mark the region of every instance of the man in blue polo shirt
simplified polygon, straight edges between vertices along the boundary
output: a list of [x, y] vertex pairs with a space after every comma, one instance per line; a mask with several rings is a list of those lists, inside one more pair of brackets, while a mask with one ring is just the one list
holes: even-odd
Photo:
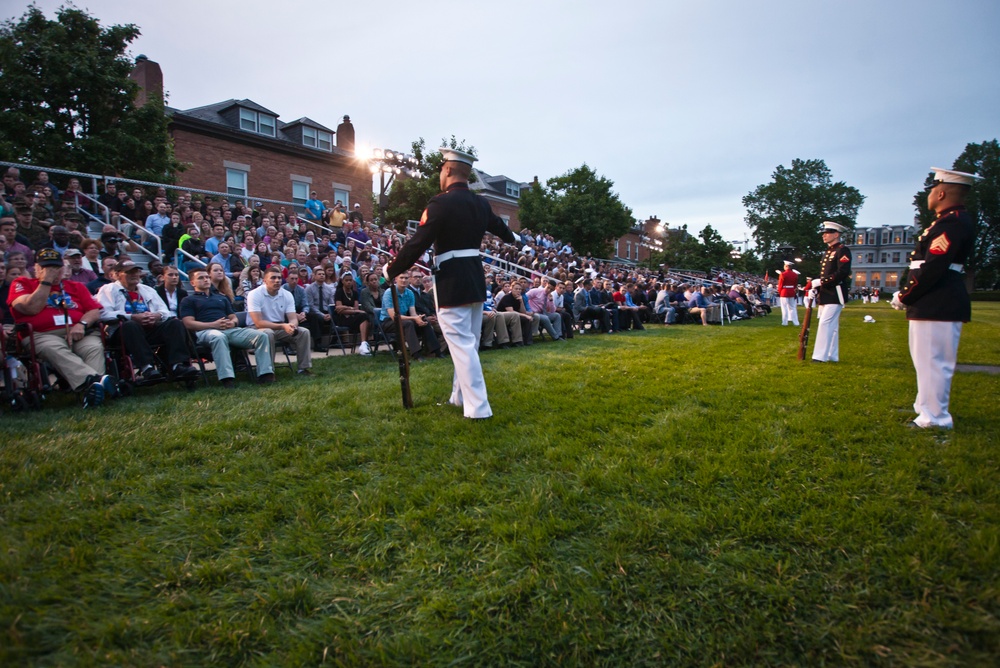
[[178, 308], [178, 315], [188, 330], [194, 332], [198, 344], [206, 343], [211, 347], [218, 377], [224, 388], [231, 389], [234, 385], [235, 374], [230, 355], [230, 346], [242, 349], [253, 348], [257, 365], [257, 376], [260, 383], [274, 382], [270, 339], [265, 332], [250, 328], [239, 327], [237, 318], [227, 297], [212, 289], [210, 277], [206, 269], [201, 266], [189, 270], [189, 276], [195, 292], [183, 300]]

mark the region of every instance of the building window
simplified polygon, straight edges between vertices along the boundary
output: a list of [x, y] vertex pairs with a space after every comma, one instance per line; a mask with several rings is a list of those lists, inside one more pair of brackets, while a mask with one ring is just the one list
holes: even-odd
[[862, 253], [858, 253], [860, 254], [857, 254], [856, 260], [859, 264], [864, 262], [864, 256]]
[[245, 108], [240, 108], [240, 129], [272, 137], [275, 136], [276, 121], [275, 117], [264, 114]]
[[867, 235], [867, 244], [871, 245], [875, 243], [876, 236], [874, 232], [869, 232]]
[[890, 233], [888, 230], [886, 230], [882, 232], [882, 242], [881, 240], [882, 245], [885, 245], [889, 243]]
[[247, 197], [247, 172], [235, 169], [226, 169], [227, 179], [227, 193], [232, 196]]
[[881, 272], [873, 272], [871, 275], [871, 283], [872, 287], [881, 287]]
[[310, 188], [310, 184], [304, 182], [292, 181], [292, 201], [296, 208], [304, 210], [305, 204], [309, 198]]
[[303, 126], [303, 145], [325, 151], [332, 151], [332, 135], [331, 133], [307, 126]]
[[857, 239], [856, 243], [859, 245], [864, 245], [865, 243], [865, 236], [862, 232], [857, 235]]
[[867, 253], [866, 256], [866, 263], [870, 264], [874, 263], [874, 253]]
[[880, 263], [887, 263], [888, 261], [888, 254], [883, 252], [881, 255]]
[[338, 201], [342, 203], [345, 208], [345, 210], [349, 208], [350, 203], [349, 198], [350, 192], [343, 189], [339, 189], [335, 188], [333, 192], [334, 192], [334, 204]]
[[892, 257], [892, 262], [895, 264], [900, 262], [901, 258], [901, 253], [897, 251], [898, 252], [893, 252]]
[[902, 233], [898, 231], [894, 233], [894, 243], [897, 244], [902, 243]]
[[898, 283], [898, 272], [887, 272], [886, 277], [885, 288], [893, 288], [897, 287]]
[[866, 276], [865, 272], [856, 272], [854, 282], [855, 287], [866, 287]]
[[519, 198], [519, 185], [508, 181], [506, 184], [506, 195], [512, 197]]

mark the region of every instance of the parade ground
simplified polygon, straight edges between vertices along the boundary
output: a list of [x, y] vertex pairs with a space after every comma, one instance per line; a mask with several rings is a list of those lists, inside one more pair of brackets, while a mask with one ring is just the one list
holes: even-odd
[[449, 359], [414, 364], [411, 382], [415, 408], [402, 410], [396, 361], [388, 355], [319, 357], [314, 378], [299, 378], [279, 367], [277, 384], [260, 388], [239, 375], [236, 390], [158, 386], [87, 412], [69, 397], [51, 397], [40, 412], [0, 415], [0, 666], [127, 665], [142, 666], [827, 665], [976, 666], [1000, 663], [1000, 343], [1000, 303], [975, 302], [959, 348], [959, 363], [982, 368], [956, 373], [952, 393], [953, 432], [908, 429], [916, 384], [907, 346], [907, 320], [887, 305], [850, 303], [842, 314], [839, 364], [797, 362], [798, 328], [780, 326], [779, 314], [723, 326], [649, 326], [645, 332], [595, 335], [482, 354], [494, 418], [474, 422], [446, 403], [453, 373]]

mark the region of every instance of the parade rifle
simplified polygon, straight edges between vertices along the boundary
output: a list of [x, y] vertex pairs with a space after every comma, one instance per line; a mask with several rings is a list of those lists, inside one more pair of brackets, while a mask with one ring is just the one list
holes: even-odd
[[799, 347], [797, 359], [801, 361], [806, 359], [806, 354], [809, 336], [809, 332], [814, 299], [809, 297], [809, 290], [806, 293], [806, 310], [799, 338]]
[[410, 385], [410, 371], [409, 358], [404, 335], [403, 323], [400, 312], [399, 300], [394, 280], [390, 282], [390, 286], [395, 324], [397, 335], [397, 347], [396, 354], [399, 367], [403, 408], [408, 409], [413, 407]]

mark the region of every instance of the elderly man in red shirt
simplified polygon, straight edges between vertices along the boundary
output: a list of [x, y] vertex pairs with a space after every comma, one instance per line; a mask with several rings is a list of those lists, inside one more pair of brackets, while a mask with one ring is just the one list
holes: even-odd
[[34, 332], [35, 349], [40, 358], [52, 366], [69, 384], [74, 390], [83, 392], [84, 408], [95, 407], [102, 403], [106, 395], [114, 395], [116, 390], [114, 382], [105, 372], [104, 352], [101, 337], [92, 327], [99, 321], [101, 306], [89, 293], [84, 285], [74, 281], [62, 281], [63, 261], [57, 250], [43, 249], [36, 254], [35, 278], [21, 276], [12, 283], [8, 297], [8, 303], [15, 322], [31, 324]]

